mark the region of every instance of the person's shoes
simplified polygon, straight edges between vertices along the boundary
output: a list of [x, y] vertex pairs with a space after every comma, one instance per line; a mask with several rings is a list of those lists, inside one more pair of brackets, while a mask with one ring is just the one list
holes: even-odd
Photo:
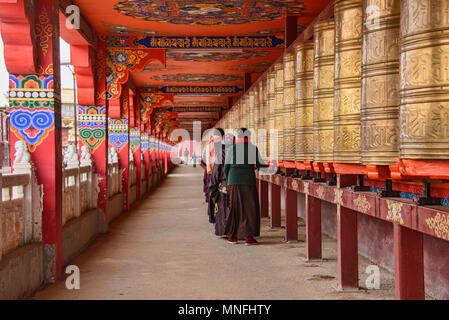
[[237, 240], [238, 242], [237, 238], [229, 237], [227, 241], [229, 242], [227, 243], [233, 244], [237, 244]]
[[245, 243], [245, 245], [254, 245], [258, 243], [259, 242], [252, 237], [247, 237]]

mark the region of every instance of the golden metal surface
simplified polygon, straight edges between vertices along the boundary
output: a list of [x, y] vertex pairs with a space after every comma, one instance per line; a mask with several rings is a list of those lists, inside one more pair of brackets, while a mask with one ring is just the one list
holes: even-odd
[[361, 121], [361, 81], [362, 13], [362, 0], [337, 0], [335, 3], [335, 72], [334, 105], [334, 161], [340, 163], [361, 163], [361, 145], [360, 141]]
[[260, 102], [259, 97], [259, 86], [257, 85], [252, 89], [253, 99], [253, 126], [251, 126], [251, 130], [253, 130], [252, 135], [252, 140], [253, 142], [257, 142], [258, 131], [260, 123], [260, 110], [259, 106]]
[[[388, 165], [396, 163], [399, 153], [399, 107], [400, 103], [399, 94], [399, 37], [400, 15], [400, 0], [363, 0], [363, 33], [362, 56], [362, 89], [361, 112], [361, 130], [362, 164]], [[374, 15], [378, 15], [378, 19], [373, 19]]]
[[283, 130], [284, 126], [283, 106], [284, 86], [284, 70], [282, 62], [277, 62], [274, 67], [275, 73], [275, 123], [274, 127], [278, 132], [278, 142], [273, 146], [277, 147], [277, 153], [280, 161], [284, 159], [284, 146], [283, 142], [284, 138]]
[[314, 104], [313, 95], [313, 83], [314, 61], [314, 42], [310, 40], [299, 44], [295, 46], [296, 60], [296, 73], [295, 77], [296, 83], [296, 108], [294, 116], [296, 129], [295, 132], [296, 137], [295, 160], [298, 161], [313, 161], [313, 108]]
[[400, 112], [400, 157], [412, 159], [449, 159], [449, 21], [449, 0], [427, 0], [419, 1], [403, 0], [401, 9], [400, 74], [400, 97], [401, 101]]
[[267, 137], [268, 139], [267, 130], [268, 109], [267, 98], [267, 79], [265, 76], [259, 83], [259, 111], [260, 121], [259, 126], [258, 143], [258, 147], [263, 157], [267, 157]]
[[283, 102], [283, 160], [290, 161], [295, 161], [295, 142], [296, 138], [295, 119], [295, 110], [296, 106], [295, 91], [295, 69], [296, 57], [294, 53], [286, 53], [283, 58], [284, 63]]
[[275, 106], [275, 71], [271, 71], [268, 73], [267, 88], [267, 98], [268, 112], [267, 135], [268, 136], [267, 143], [267, 156], [269, 160], [277, 160], [278, 152], [277, 148], [275, 148], [275, 144], [277, 144], [277, 135], [273, 135], [274, 130], [276, 126], [275, 125], [275, 117], [276, 113]]
[[313, 124], [313, 137], [314, 161], [321, 162], [333, 162], [334, 125], [333, 127], [334, 118], [334, 114], [333, 110], [334, 106], [334, 20], [324, 20], [317, 23], [314, 28], [314, 101]]

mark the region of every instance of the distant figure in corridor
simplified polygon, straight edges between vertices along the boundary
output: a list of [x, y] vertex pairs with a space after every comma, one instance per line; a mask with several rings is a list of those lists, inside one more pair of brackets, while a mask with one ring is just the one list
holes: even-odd
[[224, 130], [220, 128], [216, 128], [216, 139], [214, 140], [215, 160], [209, 185], [210, 195], [215, 204], [215, 234], [218, 236], [226, 236], [225, 229], [227, 220], [229, 215], [226, 178], [224, 171], [224, 166], [226, 153], [233, 144], [233, 135], [225, 135]]
[[195, 162], [197, 162], [197, 158], [195, 152], [192, 157], [193, 168], [196, 168], [197, 163]]
[[185, 149], [183, 161], [186, 166], [188, 165], [189, 153], [190, 152], [186, 149]]
[[258, 244], [254, 237], [260, 236], [260, 214], [259, 199], [256, 184], [255, 170], [266, 166], [261, 157], [257, 147], [250, 143], [250, 132], [246, 128], [236, 129], [237, 137], [236, 142], [226, 155], [224, 170], [228, 187], [228, 198], [230, 211], [226, 226], [225, 232], [229, 236], [228, 242], [232, 244], [237, 243], [239, 239], [245, 239], [246, 245]]

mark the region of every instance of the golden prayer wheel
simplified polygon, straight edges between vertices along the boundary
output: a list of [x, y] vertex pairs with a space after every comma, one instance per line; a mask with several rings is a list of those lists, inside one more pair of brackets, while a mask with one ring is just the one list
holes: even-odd
[[244, 105], [243, 103], [244, 108], [243, 113], [243, 127], [248, 128], [248, 122], [250, 115], [250, 111], [251, 113], [249, 106], [249, 95], [248, 93], [244, 95], [243, 100]]
[[241, 106], [241, 101], [240, 101], [235, 104], [236, 113], [235, 116], [235, 120], [234, 124], [236, 126], [232, 129], [235, 129], [240, 128], [242, 123]]
[[258, 139], [257, 141], [259, 150], [264, 158], [267, 154], [267, 141], [268, 135], [267, 128], [268, 109], [267, 102], [267, 81], [266, 76], [260, 80], [258, 87], [259, 87], [259, 116]]
[[[400, 16], [400, 0], [363, 0], [364, 21], [363, 30], [362, 65], [362, 85], [361, 120], [362, 164], [369, 164], [382, 165], [395, 164], [399, 155], [399, 107], [400, 103], [399, 92], [399, 38]], [[375, 20], [370, 17], [375, 14], [379, 16]]]
[[295, 77], [296, 81], [296, 108], [294, 116], [296, 129], [295, 130], [296, 139], [295, 156], [295, 161], [313, 161], [313, 108], [314, 104], [313, 95], [313, 83], [314, 61], [314, 44], [312, 40], [300, 43], [295, 46], [296, 60], [296, 73]]
[[247, 116], [247, 124], [246, 128], [249, 130], [253, 130], [254, 132], [254, 125], [255, 121], [254, 116], [254, 92], [253, 90], [249, 90], [247, 93], [246, 103], [247, 109], [246, 118]]
[[314, 27], [314, 91], [313, 136], [314, 161], [319, 162], [333, 162], [334, 124], [334, 35], [334, 20], [324, 20], [317, 23]]
[[275, 76], [275, 124], [274, 129], [278, 130], [278, 143], [274, 146], [277, 148], [278, 160], [284, 160], [284, 143], [283, 145], [284, 137], [283, 131], [284, 125], [284, 110], [283, 106], [284, 86], [284, 73], [283, 62], [278, 62], [274, 64]]
[[260, 112], [259, 103], [260, 105], [259, 96], [259, 86], [257, 85], [256, 84], [252, 90], [253, 94], [253, 114], [252, 118], [254, 119], [253, 121], [253, 125], [251, 128], [253, 131], [252, 137], [252, 141], [256, 144], [258, 136], [258, 131], [260, 124]]
[[283, 160], [288, 161], [295, 161], [295, 144], [296, 140], [295, 117], [296, 102], [295, 91], [295, 68], [296, 58], [295, 53], [285, 53], [283, 59], [284, 65], [284, 81], [283, 104]]
[[278, 134], [274, 131], [275, 127], [275, 117], [276, 113], [275, 106], [275, 71], [268, 71], [267, 88], [267, 105], [268, 109], [267, 130], [267, 137], [268, 135], [267, 144], [267, 156], [269, 160], [277, 160], [278, 152], [276, 147], [278, 142]]
[[400, 157], [411, 159], [449, 159], [449, 74], [448, 70], [449, 62], [449, 37], [448, 0], [437, 0], [418, 1], [402, 0], [400, 45], [401, 63], [400, 97], [401, 101], [400, 112]]
[[334, 161], [338, 163], [361, 163], [361, 145], [360, 141], [361, 121], [361, 81], [362, 25], [362, 0], [337, 0], [335, 3], [335, 73], [334, 118]]

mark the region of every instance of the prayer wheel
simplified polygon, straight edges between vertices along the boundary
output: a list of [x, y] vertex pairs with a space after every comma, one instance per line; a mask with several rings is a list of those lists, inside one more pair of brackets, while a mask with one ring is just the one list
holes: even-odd
[[252, 90], [253, 94], [253, 114], [252, 118], [254, 119], [253, 127], [251, 127], [253, 131], [252, 140], [255, 143], [257, 143], [258, 131], [260, 124], [260, 112], [259, 103], [260, 105], [259, 96], [259, 86], [257, 85], [256, 84]]
[[449, 159], [449, 22], [449, 0], [434, 0], [418, 1], [403, 0], [401, 9], [400, 60], [401, 75], [400, 86], [400, 157], [411, 159]]
[[274, 129], [276, 128], [275, 123], [275, 117], [276, 113], [275, 108], [275, 71], [273, 70], [268, 72], [267, 87], [267, 105], [268, 109], [267, 130], [267, 134], [268, 138], [267, 143], [267, 156], [269, 160], [277, 160], [278, 152], [277, 153], [278, 133]]
[[249, 128], [249, 118], [251, 117], [250, 114], [251, 110], [250, 109], [250, 98], [249, 93], [248, 93], [244, 95], [244, 100], [243, 98], [244, 104], [244, 112], [243, 110], [244, 120], [243, 127], [248, 128]]
[[236, 129], [241, 127], [242, 126], [242, 122], [241, 105], [242, 101], [238, 101], [235, 106], [236, 110], [236, 118], [234, 124], [235, 122], [235, 127], [232, 129]]
[[314, 104], [313, 93], [314, 52], [314, 44], [312, 40], [300, 43], [295, 46], [296, 60], [296, 73], [295, 77], [296, 83], [296, 99], [295, 122], [296, 129], [295, 130], [296, 139], [295, 158], [296, 161], [313, 161], [313, 108]]
[[[399, 38], [400, 16], [400, 0], [363, 0], [364, 21], [363, 28], [362, 63], [362, 86], [361, 119], [362, 164], [384, 165], [395, 164], [399, 155], [399, 107], [400, 103], [399, 92]], [[372, 19], [372, 15], [379, 15], [377, 20]]]
[[333, 162], [334, 124], [334, 36], [334, 20], [324, 20], [317, 23], [314, 28], [314, 92], [313, 137], [314, 161], [319, 162]]
[[295, 161], [295, 142], [296, 138], [295, 119], [296, 100], [295, 93], [295, 66], [296, 60], [295, 53], [285, 53], [283, 59], [284, 63], [283, 64], [284, 68], [283, 72], [284, 76], [283, 91], [283, 157], [282, 159], [286, 161]]
[[260, 120], [258, 136], [258, 146], [260, 153], [261, 151], [262, 156], [267, 157], [267, 140], [268, 136], [267, 125], [268, 114], [267, 97], [267, 80], [265, 76], [259, 83], [259, 112]]
[[275, 76], [275, 99], [274, 97], [275, 105], [275, 124], [274, 129], [278, 130], [278, 143], [276, 143], [275, 148], [277, 148], [277, 154], [279, 160], [284, 160], [284, 146], [283, 142], [284, 138], [283, 130], [284, 124], [283, 106], [284, 86], [284, 70], [282, 62], [278, 62], [274, 64]]
[[246, 103], [247, 109], [246, 116], [247, 121], [246, 123], [247, 125], [247, 129], [254, 131], [254, 126], [255, 122], [254, 115], [254, 92], [253, 90], [249, 90], [247, 93]]
[[334, 125], [334, 162], [341, 163], [361, 163], [361, 143], [360, 139], [361, 127], [361, 96], [362, 20], [362, 0], [336, 0], [335, 5], [335, 66]]

